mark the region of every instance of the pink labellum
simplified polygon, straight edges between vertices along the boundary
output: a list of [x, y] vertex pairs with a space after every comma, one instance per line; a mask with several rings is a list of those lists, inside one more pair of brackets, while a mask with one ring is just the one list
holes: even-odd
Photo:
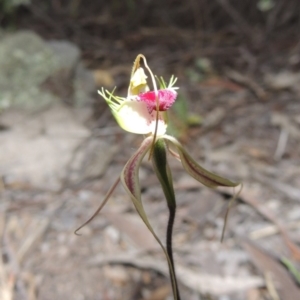
[[[174, 103], [177, 96], [177, 92], [175, 90], [171, 89], [162, 89], [158, 91], [159, 111], [165, 111], [169, 109], [173, 104]], [[138, 96], [138, 101], [141, 101], [146, 103], [149, 113], [150, 113], [154, 110], [156, 110], [156, 96], [154, 91], [148, 91], [150, 92], [140, 93]]]

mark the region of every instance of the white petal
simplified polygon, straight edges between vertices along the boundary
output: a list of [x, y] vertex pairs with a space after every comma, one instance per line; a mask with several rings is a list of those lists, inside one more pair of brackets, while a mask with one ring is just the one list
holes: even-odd
[[[138, 134], [145, 134], [154, 133], [155, 129], [156, 117], [155, 112], [149, 114], [146, 104], [142, 102], [132, 101], [125, 101], [120, 107], [117, 111], [112, 111], [119, 125], [126, 131]], [[158, 122], [157, 135], [161, 135], [165, 134], [167, 125], [161, 117]]]

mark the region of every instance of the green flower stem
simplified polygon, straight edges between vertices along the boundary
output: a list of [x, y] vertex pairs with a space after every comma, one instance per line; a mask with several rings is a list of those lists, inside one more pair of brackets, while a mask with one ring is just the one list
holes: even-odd
[[166, 147], [165, 143], [163, 139], [158, 139], [154, 145], [152, 159], [154, 169], [163, 189], [166, 198], [169, 211], [169, 218], [167, 227], [166, 238], [166, 247], [167, 251], [170, 261], [171, 265], [169, 269], [171, 280], [172, 278], [172, 287], [175, 300], [181, 300], [180, 296], [178, 286], [175, 270], [174, 262], [173, 257], [172, 238], [173, 232], [173, 228], [176, 212], [176, 204], [175, 195], [174, 191], [172, 178], [169, 166], [167, 160]]
[[[170, 259], [171, 264], [173, 269], [174, 275], [174, 285], [173, 290], [175, 287], [177, 298], [177, 300], [178, 300], [182, 299], [180, 297], [177, 280], [175, 269], [174, 261], [173, 256], [172, 239], [173, 233], [173, 229], [176, 212], [176, 206], [177, 205], [173, 206], [168, 205], [169, 211], [169, 216], [167, 228], [166, 239], [166, 249]], [[170, 271], [170, 277], [171, 275], [171, 269]]]

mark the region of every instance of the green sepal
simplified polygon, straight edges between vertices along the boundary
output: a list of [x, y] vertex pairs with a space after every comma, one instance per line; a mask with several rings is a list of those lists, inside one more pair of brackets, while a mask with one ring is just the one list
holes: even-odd
[[208, 171], [199, 165], [188, 153], [178, 141], [174, 138], [164, 134], [163, 138], [172, 144], [177, 149], [180, 160], [183, 166], [187, 173], [191, 175], [192, 177], [206, 186], [212, 188], [220, 186], [229, 187], [236, 187], [241, 183], [236, 183], [218, 175]]

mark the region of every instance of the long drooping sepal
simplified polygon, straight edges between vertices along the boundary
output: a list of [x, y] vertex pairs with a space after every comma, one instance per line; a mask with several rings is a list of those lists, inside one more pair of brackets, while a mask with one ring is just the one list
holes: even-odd
[[113, 185], [109, 190], [105, 196], [104, 199], [98, 208], [91, 217], [78, 228], [76, 229], [74, 233], [77, 235], [79, 235], [78, 232], [79, 230], [88, 224], [95, 218], [105, 205], [110, 198], [110, 197], [115, 189], [119, 183], [120, 182], [120, 178], [119, 176]]
[[173, 257], [172, 238], [173, 232], [173, 228], [176, 212], [176, 202], [174, 190], [173, 186], [173, 182], [171, 173], [167, 159], [166, 147], [165, 143], [163, 139], [158, 139], [154, 145], [152, 159], [153, 166], [157, 176], [160, 182], [166, 198], [169, 210], [169, 217], [167, 229], [166, 240], [166, 246], [171, 265], [169, 268], [170, 275], [172, 282], [172, 288], [175, 299], [180, 300], [180, 295], [176, 275], [174, 262]]
[[164, 135], [163, 138], [172, 144], [177, 149], [180, 159], [185, 170], [194, 178], [206, 186], [211, 188], [220, 186], [231, 187], [236, 187], [241, 183], [236, 183], [229, 180], [225, 178], [215, 174], [208, 171], [202, 167], [191, 157], [178, 140], [168, 135]]
[[[121, 173], [121, 181], [126, 191], [130, 197], [137, 211], [141, 218], [160, 246], [164, 252], [169, 266], [173, 267], [172, 266], [168, 253], [158, 236], [156, 234], [149, 221], [141, 200], [141, 195], [139, 179], [138, 174], [139, 176], [139, 169], [142, 161], [146, 154], [150, 150], [153, 140], [153, 135], [144, 140], [141, 146], [136, 152], [128, 161], [123, 169]], [[175, 300], [180, 300], [176, 295]]]

